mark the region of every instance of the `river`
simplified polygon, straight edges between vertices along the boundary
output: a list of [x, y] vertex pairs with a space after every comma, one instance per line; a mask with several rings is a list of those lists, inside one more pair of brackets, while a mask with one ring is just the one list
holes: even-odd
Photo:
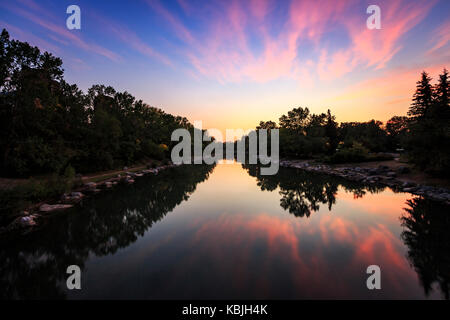
[[[260, 176], [258, 167], [221, 163], [214, 166], [183, 166], [163, 171], [158, 175], [139, 178], [134, 185], [118, 186], [86, 200], [80, 205], [63, 213], [46, 218], [43, 226], [34, 232], [4, 240], [0, 248], [0, 297], [4, 299], [34, 298], [45, 299], [344, 299], [448, 299], [450, 274], [450, 221], [448, 208], [406, 193], [395, 193], [388, 188], [369, 187], [337, 178], [304, 172], [297, 169], [283, 168], [275, 176]], [[68, 265], [78, 265], [81, 269], [81, 290], [68, 290], [66, 285]], [[381, 290], [369, 290], [366, 285], [368, 265], [379, 265], [381, 272]]]

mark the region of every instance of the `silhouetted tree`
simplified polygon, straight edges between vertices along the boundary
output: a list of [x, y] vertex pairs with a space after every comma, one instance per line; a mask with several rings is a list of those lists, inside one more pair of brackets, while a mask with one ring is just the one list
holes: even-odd
[[397, 148], [405, 143], [405, 138], [408, 130], [408, 126], [409, 118], [405, 116], [394, 116], [389, 120], [387, 121], [386, 126], [386, 131], [388, 135], [390, 140], [390, 144], [392, 148]]
[[408, 151], [410, 161], [422, 169], [435, 174], [446, 175], [450, 175], [450, 108], [448, 100], [449, 85], [448, 78], [448, 73], [445, 68], [443, 72], [439, 77], [438, 84], [434, 87], [431, 86], [430, 79], [427, 74], [423, 71], [421, 80], [417, 83], [417, 88], [413, 98], [413, 102], [408, 113], [410, 117], [408, 124], [409, 131], [406, 144]]
[[419, 119], [424, 117], [431, 106], [433, 98], [433, 92], [431, 83], [431, 79], [424, 70], [421, 75], [421, 80], [417, 82], [416, 92], [413, 97], [413, 101], [407, 115], [414, 119]]
[[428, 296], [432, 290], [433, 283], [437, 282], [445, 299], [450, 299], [450, 235], [448, 231], [450, 227], [450, 219], [447, 206], [428, 200], [421, 198], [414, 198], [407, 201], [408, 208], [404, 208], [405, 212], [401, 219], [402, 225], [405, 229], [402, 233], [402, 238], [408, 248], [408, 258], [412, 264], [418, 275], [426, 295]]
[[338, 126], [336, 121], [335, 120], [335, 116], [332, 115], [330, 109], [327, 110], [327, 115], [325, 127], [325, 134], [328, 138], [328, 153], [331, 154], [335, 152], [337, 147], [339, 143], [338, 130]]
[[67, 84], [63, 78], [62, 60], [24, 42], [10, 39], [7, 31], [3, 30], [0, 36], [0, 170], [2, 174], [25, 176], [44, 173], [61, 173], [70, 166], [81, 172], [94, 171], [129, 165], [141, 160], [150, 159], [163, 159], [169, 155], [174, 143], [170, 138], [173, 131], [178, 128], [185, 128], [193, 132], [194, 128], [186, 118], [168, 114], [160, 109], [152, 107], [137, 99], [127, 92], [118, 92], [110, 86], [94, 85], [85, 94], [74, 85]]

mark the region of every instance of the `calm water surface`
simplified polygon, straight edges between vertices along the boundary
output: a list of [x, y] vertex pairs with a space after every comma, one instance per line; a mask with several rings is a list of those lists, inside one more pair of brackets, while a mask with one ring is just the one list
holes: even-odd
[[[132, 186], [121, 186], [83, 202], [82, 206], [47, 219], [39, 231], [13, 239], [3, 239], [0, 248], [0, 298], [125, 299], [205, 298], [209, 299], [232, 298], [302, 299], [307, 298], [395, 298], [408, 299], [422, 298], [435, 299], [448, 298], [450, 273], [450, 222], [448, 208], [404, 193], [395, 193], [387, 188], [378, 189], [326, 176], [307, 173], [294, 169], [281, 169], [276, 176], [260, 176], [257, 167], [233, 163], [214, 166], [186, 166], [168, 170], [157, 176], [140, 178]], [[82, 268], [82, 291], [66, 290], [66, 267], [74, 263]], [[368, 290], [366, 286], [366, 267], [373, 264], [381, 267], [381, 290]]]

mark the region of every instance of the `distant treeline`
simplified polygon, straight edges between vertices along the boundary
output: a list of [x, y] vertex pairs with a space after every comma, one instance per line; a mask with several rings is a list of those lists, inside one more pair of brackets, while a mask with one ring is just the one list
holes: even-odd
[[164, 160], [170, 156], [171, 134], [175, 128], [194, 129], [185, 117], [174, 116], [144, 103], [126, 92], [117, 92], [110, 86], [94, 85], [85, 94], [77, 86], [66, 83], [63, 77], [62, 60], [46, 52], [42, 54], [38, 48], [16, 40], [11, 40], [7, 31], [3, 29], [0, 40], [0, 170], [2, 175], [17, 176], [25, 176], [48, 173], [64, 173], [68, 167], [73, 168], [78, 172], [86, 172], [109, 169], [132, 164], [144, 159], [153, 159]]
[[380, 121], [372, 120], [368, 122], [345, 122], [338, 124], [329, 109], [327, 113], [314, 114], [307, 108], [297, 107], [280, 117], [278, 123], [271, 121], [261, 121], [255, 130], [266, 129], [279, 129], [280, 141], [280, 157], [289, 158], [317, 158], [326, 162], [333, 163], [353, 162], [388, 159], [386, 152], [404, 151], [410, 162], [431, 173], [450, 175], [450, 116], [448, 71], [444, 69], [436, 85], [431, 85], [431, 79], [426, 72], [422, 73], [407, 116], [394, 116], [385, 124]]

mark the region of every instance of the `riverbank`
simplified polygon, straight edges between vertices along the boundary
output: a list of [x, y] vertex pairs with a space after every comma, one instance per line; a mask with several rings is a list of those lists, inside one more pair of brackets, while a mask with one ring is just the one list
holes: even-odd
[[298, 168], [306, 171], [327, 174], [366, 184], [379, 185], [386, 186], [398, 192], [406, 192], [427, 198], [450, 205], [450, 190], [448, 180], [439, 179], [427, 177], [423, 174], [415, 172], [407, 165], [396, 161], [381, 161], [353, 164], [325, 165], [309, 160], [281, 160], [280, 166], [285, 167]]
[[[58, 197], [56, 197], [35, 203], [16, 213], [13, 220], [5, 226], [0, 226], [0, 234], [12, 231], [20, 231], [27, 232], [39, 225], [39, 219], [53, 213], [61, 212], [74, 206], [85, 198], [110, 189], [119, 184], [133, 184], [135, 180], [146, 175], [156, 175], [161, 171], [170, 168], [178, 166], [174, 164], [158, 165], [153, 168], [147, 168], [147, 166], [137, 166], [130, 168], [124, 167], [123, 170], [116, 170], [79, 177], [79, 183], [68, 192], [62, 194]], [[23, 180], [21, 183], [24, 184]]]

